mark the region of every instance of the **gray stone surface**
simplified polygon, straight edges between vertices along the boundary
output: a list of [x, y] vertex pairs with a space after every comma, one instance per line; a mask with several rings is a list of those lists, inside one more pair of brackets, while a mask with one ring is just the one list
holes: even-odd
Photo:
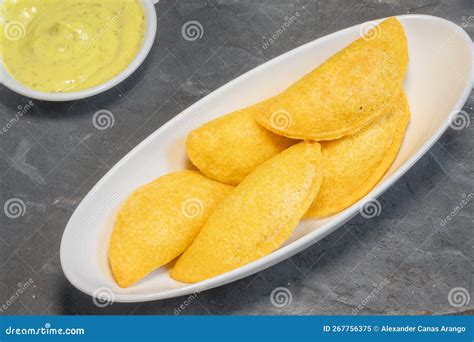
[[[26, 209], [24, 215], [14, 219], [6, 217], [0, 209], [0, 305], [7, 304], [2, 314], [171, 314], [187, 297], [138, 304], [114, 304], [104, 308], [94, 306], [91, 298], [72, 287], [62, 273], [58, 254], [61, 236], [68, 218], [89, 190], [113, 165], [139, 142], [189, 105], [239, 75], [272, 58], [314, 39], [363, 21], [397, 14], [420, 13], [436, 15], [464, 25], [470, 36], [474, 36], [474, 22], [467, 19], [474, 14], [472, 0], [438, 1], [430, 0], [300, 1], [194, 1], [161, 1], [156, 8], [159, 18], [157, 41], [145, 63], [133, 76], [112, 90], [90, 99], [68, 103], [50, 103], [35, 101], [32, 109], [0, 136], [0, 205], [13, 198], [22, 199]], [[398, 182], [380, 198], [382, 209], [381, 215], [370, 220], [357, 216], [333, 234], [301, 253], [269, 269], [231, 284], [202, 293], [186, 307], [182, 314], [351, 314], [360, 305], [358, 314], [474, 313], [474, 297], [462, 307], [454, 307], [448, 303], [448, 294], [452, 288], [461, 287], [473, 297], [474, 252], [473, 237], [474, 203], [467, 203], [444, 227], [440, 221], [453, 211], [467, 194], [474, 192], [474, 120], [473, 116], [474, 94], [464, 107], [472, 123], [462, 130], [448, 130], [437, 144]], [[0, 125], [4, 126], [29, 100], [0, 87]], [[198, 20], [204, 28], [204, 36], [192, 43], [181, 37], [182, 24], [190, 20]], [[115, 126], [101, 131], [93, 127], [92, 116], [99, 109], [111, 110], [115, 118]], [[285, 287], [291, 292], [292, 302], [280, 308], [273, 306], [269, 294], [277, 287]], [[266, 49], [262, 44], [296, 11], [300, 17]], [[33, 281], [17, 300], [9, 300], [21, 283]]]

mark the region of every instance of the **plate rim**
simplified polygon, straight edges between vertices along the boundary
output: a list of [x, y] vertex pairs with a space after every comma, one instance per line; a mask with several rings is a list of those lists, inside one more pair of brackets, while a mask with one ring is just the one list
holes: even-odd
[[[114, 302], [130, 303], [135, 302], [142, 302], [172, 298], [205, 291], [243, 278], [272, 266], [296, 254], [325, 237], [340, 227], [357, 214], [360, 204], [369, 198], [377, 198], [406, 173], [434, 144], [451, 124], [449, 117], [413, 155], [388, 177], [377, 185], [361, 199], [343, 211], [335, 218], [325, 223], [317, 229], [259, 259], [238, 268], [215, 277], [179, 288], [154, 293], [136, 294], [118, 293], [112, 290]], [[185, 109], [164, 124], [139, 143], [111, 168], [91, 189], [76, 208], [67, 223], [61, 239], [60, 256], [61, 266], [64, 274], [70, 283], [80, 291], [94, 297], [94, 293], [82, 285], [80, 280], [65, 267], [64, 262], [66, 251], [63, 243], [70, 223], [81, 205], [87, 201], [110, 176], [114, 172], [124, 164], [145, 145], [155, 138], [161, 131], [166, 129], [188, 112], [205, 104], [211, 98], [225, 91], [243, 78], [269, 66], [276, 59], [298, 53], [309, 45], [329, 39], [367, 23], [363, 22], [329, 34], [306, 43], [276, 57], [242, 74], [220, 87]], [[421, 14], [407, 14], [407, 15], [394, 16], [399, 19], [427, 19], [439, 21], [460, 29], [458, 25], [446, 19], [434, 16]], [[473, 78], [471, 76], [471, 87], [467, 87], [456, 103], [453, 110], [460, 110], [471, 93]], [[472, 47], [472, 40], [466, 32], [461, 29], [461, 35], [468, 45]], [[369, 22], [379, 22], [389, 17], [368, 21]], [[473, 64], [471, 59], [471, 75], [473, 71]]]

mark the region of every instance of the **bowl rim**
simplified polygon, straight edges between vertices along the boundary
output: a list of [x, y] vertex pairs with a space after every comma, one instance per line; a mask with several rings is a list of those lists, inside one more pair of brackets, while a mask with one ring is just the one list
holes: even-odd
[[[64, 93], [53, 93], [38, 91], [30, 88], [17, 81], [5, 68], [0, 55], [0, 84], [14, 92], [32, 99], [56, 102], [63, 102], [84, 99], [104, 92], [114, 87], [126, 79], [138, 69], [148, 55], [153, 45], [155, 39], [157, 28], [157, 18], [154, 6], [158, 1], [154, 0], [139, 0], [144, 13], [146, 26], [145, 33], [141, 47], [134, 59], [130, 62], [126, 68], [109, 80], [93, 87], [79, 91]], [[0, 4], [3, 3], [4, 0], [0, 0]]]

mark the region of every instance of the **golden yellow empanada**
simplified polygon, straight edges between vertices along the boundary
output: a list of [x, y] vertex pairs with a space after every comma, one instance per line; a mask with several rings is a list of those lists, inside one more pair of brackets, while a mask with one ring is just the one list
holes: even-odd
[[132, 193], [121, 207], [116, 219], [109, 246], [109, 260], [114, 278], [121, 287], [127, 287], [144, 277], [149, 273], [180, 255], [192, 242], [214, 209], [232, 190], [231, 186], [219, 183], [193, 171], [181, 171], [165, 175], [148, 184], [143, 186]]
[[409, 106], [403, 92], [398, 97], [394, 106], [387, 113], [353, 135], [336, 140], [321, 143], [324, 171], [324, 178], [319, 192], [311, 207], [306, 215], [308, 217], [321, 217], [336, 213], [350, 206], [368, 193], [380, 180], [394, 161], [399, 151], [410, 116]]
[[255, 118], [257, 106], [250, 106], [236, 111], [214, 120], [191, 132], [186, 141], [186, 150], [189, 158], [198, 169], [207, 176], [224, 183], [235, 185], [241, 181], [259, 165], [298, 141], [274, 134], [256, 123]]
[[319, 189], [322, 177], [320, 144], [313, 142], [302, 142], [287, 149], [259, 166], [240, 183], [222, 202], [214, 211], [193, 243], [177, 261], [171, 272], [172, 278], [184, 282], [197, 282], [223, 273], [244, 265], [270, 253], [280, 247], [290, 236], [301, 218], [308, 209]]
[[331, 57], [327, 61], [279, 94], [261, 103], [257, 117], [257, 122], [275, 133], [296, 139], [331, 140], [352, 134], [385, 113], [392, 104], [391, 100], [402, 86], [408, 63], [407, 43], [403, 27], [398, 20], [392, 17], [375, 26], [365, 35]]

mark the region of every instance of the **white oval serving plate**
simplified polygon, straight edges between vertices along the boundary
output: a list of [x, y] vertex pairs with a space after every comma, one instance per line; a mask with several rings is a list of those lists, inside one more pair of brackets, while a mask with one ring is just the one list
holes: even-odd
[[[115, 165], [92, 189], [77, 208], [68, 223], [62, 238], [60, 254], [62, 268], [69, 281], [78, 289], [92, 296], [100, 296], [104, 288], [113, 293], [113, 299], [118, 302], [148, 301], [185, 295], [213, 288], [239, 279], [271, 266], [299, 252], [329, 234], [358, 213], [360, 202], [332, 217], [302, 221], [284, 246], [267, 256], [230, 272], [196, 284], [184, 284], [171, 279], [166, 266], [157, 270], [138, 283], [126, 289], [122, 289], [114, 282], [108, 265], [107, 254], [108, 240], [118, 208], [124, 199], [136, 188], [166, 173], [186, 168], [187, 162], [184, 145], [185, 138], [191, 130], [223, 114], [267, 98], [279, 92], [324, 61], [330, 56], [356, 39], [367, 24], [362, 24], [331, 34], [290, 51], [250, 71], [225, 85], [207, 96], [178, 115], [147, 138]], [[412, 115], [401, 150], [396, 160], [383, 179], [362, 201], [379, 196], [407, 171], [437, 140], [449, 126], [454, 112], [462, 108], [471, 90], [472, 84], [472, 40], [457, 24], [440, 18], [422, 15], [406, 15], [398, 17], [405, 29], [408, 39], [410, 63], [404, 87], [410, 104]]]
[[[43, 92], [31, 89], [17, 81], [8, 72], [4, 66], [0, 58], [0, 83], [12, 91], [27, 97], [39, 100], [52, 101], [56, 102], [63, 101], [68, 101], [81, 99], [96, 95], [110, 89], [123, 81], [127, 78], [142, 64], [152, 47], [154, 42], [157, 26], [157, 19], [154, 6], [159, 0], [140, 0], [145, 16], [146, 27], [145, 28], [145, 33], [141, 48], [135, 57], [125, 69], [111, 79], [99, 85], [81, 91], [65, 93], [53, 93]], [[4, 1], [0, 0], [0, 4]]]

